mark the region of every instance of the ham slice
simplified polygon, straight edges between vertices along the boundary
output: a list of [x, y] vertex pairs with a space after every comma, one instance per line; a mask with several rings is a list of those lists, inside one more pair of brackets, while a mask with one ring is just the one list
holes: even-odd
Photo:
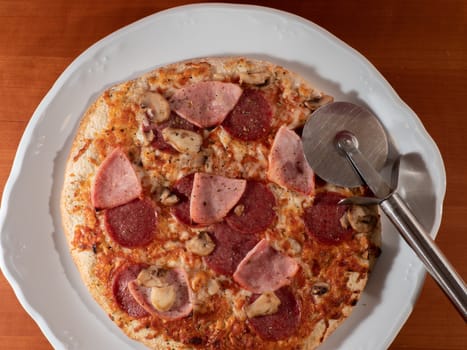
[[228, 114], [234, 107], [242, 94], [242, 90], [240, 86], [236, 84], [216, 81], [203, 81], [181, 88], [174, 93], [170, 102], [171, 108], [174, 111], [180, 116], [195, 125], [204, 128], [214, 126], [221, 124]]
[[268, 159], [269, 165], [267, 175], [270, 180], [283, 187], [308, 195], [314, 193], [314, 173], [305, 158], [302, 143], [300, 137], [293, 131], [282, 125], [275, 136]]
[[111, 152], [98, 168], [91, 188], [91, 200], [94, 207], [98, 209], [104, 209], [116, 207], [127, 203], [139, 197], [142, 193], [142, 189], [140, 181], [130, 161], [122, 149], [118, 148]]
[[298, 263], [292, 258], [279, 252], [270, 246], [266, 239], [262, 239], [245, 257], [240, 263], [233, 275], [233, 279], [244, 288], [254, 293], [262, 293], [268, 291], [274, 291], [284, 286], [289, 284], [291, 280], [298, 270]]
[[242, 179], [236, 179], [228, 178], [223, 176], [204, 173], [196, 173], [194, 176], [193, 186], [190, 199], [190, 215], [193, 221], [200, 224], [211, 224], [221, 221], [227, 214], [237, 203], [244, 193], [246, 186], [246, 180]]
[[167, 284], [173, 286], [175, 291], [175, 300], [172, 306], [167, 311], [159, 311], [152, 305], [150, 297], [151, 292], [151, 288], [140, 284], [137, 279], [133, 280], [128, 283], [128, 289], [132, 296], [142, 308], [152, 315], [157, 316], [165, 320], [174, 320], [183, 318], [189, 315], [193, 308], [193, 297], [192, 292], [189, 286], [188, 278], [185, 270], [176, 267], [175, 269], [167, 270], [166, 280]]

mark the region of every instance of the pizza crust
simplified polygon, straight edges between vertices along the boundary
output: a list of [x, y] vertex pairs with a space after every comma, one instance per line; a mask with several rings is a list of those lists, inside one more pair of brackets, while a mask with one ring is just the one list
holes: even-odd
[[[145, 169], [157, 158], [166, 161], [168, 156], [152, 149], [140, 127], [145, 117], [137, 112], [142, 94], [148, 90], [157, 91], [169, 99], [180, 86], [202, 80], [236, 81], [246, 84], [250, 82], [264, 84], [271, 80], [280, 81], [283, 100], [301, 100], [300, 104], [286, 115], [274, 116], [273, 127], [285, 124], [290, 128], [301, 127], [311, 112], [309, 106], [315, 108], [330, 101], [329, 97], [312, 87], [298, 75], [269, 62], [238, 57], [217, 57], [180, 62], [156, 69], [134, 80], [122, 83], [108, 89], [88, 108], [81, 121], [71, 148], [65, 171], [65, 178], [61, 199], [61, 209], [63, 225], [71, 255], [86, 286], [96, 301], [116, 324], [131, 338], [138, 340], [150, 348], [187, 349], [191, 346], [168, 338], [149, 327], [151, 321], [132, 319], [118, 307], [111, 293], [111, 280], [117, 267], [130, 261], [137, 262], [147, 259], [144, 251], [118, 247], [105, 233], [102, 222], [102, 212], [96, 212], [90, 202], [90, 189], [93, 177], [99, 165], [117, 144], [129, 154], [145, 189], [155, 192], [179, 179], [191, 167], [197, 168], [192, 157], [180, 157], [180, 169], [164, 166], [165, 176], [151, 168], [153, 176], [147, 176]], [[209, 134], [214, 145], [211, 151], [218, 156], [203, 170], [214, 172], [220, 168], [218, 160], [227, 157], [235, 159], [224, 172], [225, 176], [266, 179], [268, 147], [263, 144], [254, 148], [234, 139], [221, 128]], [[356, 304], [368, 279], [368, 272], [374, 262], [379, 251], [380, 221], [371, 232], [361, 234], [362, 243], [361, 247], [365, 252], [360, 262], [368, 267], [366, 272], [355, 275], [349, 279], [349, 287], [353, 292], [352, 298]], [[303, 205], [311, 205], [314, 198], [302, 195], [291, 196], [289, 190], [271, 185], [274, 195], [289, 203], [279, 217], [276, 226], [278, 231], [286, 231], [294, 222], [293, 218], [299, 216]], [[315, 349], [350, 314], [352, 307], [347, 305], [336, 319], [327, 320], [326, 315], [316, 323], [311, 332], [298, 341], [303, 349]], [[196, 272], [190, 259], [170, 254], [163, 263], [188, 268], [191, 279]], [[180, 233], [181, 243], [172, 243], [174, 252], [182, 251], [181, 245], [190, 235], [190, 230], [177, 223], [171, 223]], [[291, 248], [287, 238], [277, 240], [275, 247], [298, 257], [301, 253]], [[224, 326], [228, 326], [243, 310], [230, 300], [235, 313]], [[281, 342], [275, 345], [266, 342], [265, 348], [288, 348], [287, 342]], [[333, 187], [333, 189], [346, 194], [362, 194], [357, 191]], [[302, 265], [302, 272], [315, 280], [310, 267]], [[109, 263], [105, 258], [111, 249], [115, 251], [115, 260]], [[267, 229], [266, 238], [277, 239], [277, 234]], [[219, 296], [233, 298], [231, 292], [220, 290]], [[256, 158], [248, 164], [245, 156], [254, 152]], [[304, 238], [297, 234], [291, 240]], [[88, 237], [95, 237], [94, 241]]]

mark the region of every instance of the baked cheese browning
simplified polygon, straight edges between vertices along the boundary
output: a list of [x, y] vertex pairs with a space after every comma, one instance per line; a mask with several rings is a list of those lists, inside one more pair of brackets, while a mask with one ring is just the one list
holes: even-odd
[[[274, 158], [270, 157], [279, 130], [286, 130], [286, 139], [300, 140], [293, 130], [301, 127], [314, 109], [330, 101], [329, 97], [314, 89], [293, 73], [269, 63], [241, 58], [201, 60], [161, 67], [135, 80], [118, 85], [106, 91], [90, 108], [84, 117], [70, 155], [62, 200], [64, 223], [72, 255], [91, 293], [109, 315], [127, 334], [153, 348], [254, 349], [312, 349], [319, 345], [348, 314], [359, 298], [378, 248], [375, 234], [380, 230], [378, 212], [354, 207], [338, 207], [334, 201], [321, 199], [363, 195], [364, 189], [346, 189], [315, 181], [313, 173], [297, 171], [294, 176], [304, 177], [307, 188], [302, 191], [282, 175], [268, 177]], [[157, 288], [137, 282], [139, 274], [152, 266], [173, 272], [174, 282]], [[125, 178], [130, 173], [133, 182], [125, 182], [134, 190], [129, 197], [113, 194], [106, 179], [117, 174], [120, 168]], [[227, 109], [215, 107], [207, 122], [198, 108], [189, 116], [191, 103], [218, 98], [216, 92], [224, 96], [217, 101], [230, 101]], [[220, 188], [211, 178], [241, 181], [243, 190], [231, 196], [216, 195]], [[113, 152], [121, 152], [132, 166], [102, 166]], [[104, 195], [107, 204], [97, 205], [91, 201], [91, 193], [94, 199]], [[213, 213], [204, 211], [204, 204], [213, 201]], [[316, 216], [325, 217], [332, 225], [320, 223]], [[274, 264], [268, 262], [263, 256], [273, 257]], [[216, 192], [208, 198], [202, 196], [210, 191]], [[263, 273], [274, 277], [266, 282]], [[194, 182], [207, 176], [208, 181]], [[219, 202], [229, 204], [219, 209]], [[232, 91], [236, 102], [231, 104]], [[252, 263], [256, 269], [245, 268]]]

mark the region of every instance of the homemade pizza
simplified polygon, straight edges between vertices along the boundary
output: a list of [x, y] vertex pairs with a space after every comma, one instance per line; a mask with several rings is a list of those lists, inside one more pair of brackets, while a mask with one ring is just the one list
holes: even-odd
[[78, 128], [67, 163], [61, 201], [62, 218], [71, 254], [89, 291], [115, 324], [130, 337], [154, 349], [315, 349], [349, 315], [361, 296], [373, 264], [380, 251], [380, 220], [377, 208], [338, 204], [341, 199], [372, 194], [364, 187], [342, 188], [327, 183], [315, 175], [305, 159], [300, 133], [305, 122], [317, 108], [332, 101], [332, 97], [320, 92], [298, 75], [273, 63], [241, 57], [222, 57], [192, 60], [160, 67], [135, 79], [109, 88], [87, 110]]

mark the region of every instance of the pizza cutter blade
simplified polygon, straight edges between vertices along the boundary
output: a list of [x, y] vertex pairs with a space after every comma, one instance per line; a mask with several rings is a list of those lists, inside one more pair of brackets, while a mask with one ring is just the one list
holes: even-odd
[[373, 204], [377, 203], [405, 240], [425, 265], [428, 271], [449, 298], [466, 322], [467, 320], [467, 289], [465, 283], [411, 211], [400, 195], [388, 185], [379, 172], [384, 165], [388, 154], [388, 140], [384, 129], [375, 116], [365, 108], [346, 102], [334, 102], [320, 108], [313, 113], [304, 126], [302, 137], [305, 156], [310, 165], [317, 175], [328, 182], [345, 187], [354, 187], [364, 183], [374, 192], [375, 198], [361, 199], [348, 198], [341, 202], [349, 204]]

